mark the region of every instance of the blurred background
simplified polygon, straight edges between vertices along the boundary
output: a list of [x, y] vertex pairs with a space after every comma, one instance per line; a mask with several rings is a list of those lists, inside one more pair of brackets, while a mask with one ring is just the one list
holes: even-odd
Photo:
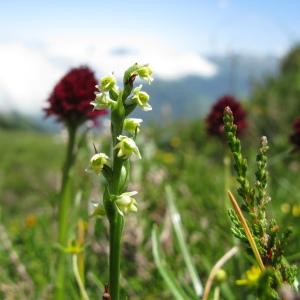
[[[167, 184], [172, 186], [185, 230], [187, 242], [200, 278], [204, 283], [213, 264], [234, 244], [227, 215], [228, 204], [225, 195], [226, 187], [236, 191], [233, 167], [228, 164], [229, 154], [223, 139], [210, 131], [207, 116], [218, 99], [225, 95], [233, 96], [245, 110], [247, 129], [241, 136], [245, 154], [249, 161], [250, 175], [254, 177], [256, 149], [261, 135], [266, 135], [270, 142], [270, 188], [272, 199], [271, 212], [283, 227], [294, 226], [294, 231], [288, 255], [292, 262], [299, 265], [300, 175], [300, 126], [292, 126], [300, 113], [300, 1], [262, 1], [212, 0], [184, 1], [142, 0], [116, 1], [56, 1], [11, 0], [0, 3], [0, 299], [52, 299], [53, 280], [55, 276], [53, 246], [56, 234], [56, 204], [66, 143], [66, 131], [54, 118], [46, 118], [43, 109], [54, 86], [70, 68], [86, 65], [93, 69], [97, 78], [113, 72], [120, 81], [125, 70], [134, 63], [149, 63], [154, 71], [154, 82], [145, 88], [151, 96], [152, 111], [146, 114], [141, 111], [135, 114], [145, 120], [139, 141], [144, 160], [134, 163], [131, 188], [139, 191], [139, 213], [128, 217], [124, 240], [122, 285], [131, 299], [173, 299], [161, 279], [153, 260], [150, 235], [153, 224], [157, 224], [163, 233], [162, 244], [167, 257], [180, 282], [190, 286], [190, 279], [184, 267], [182, 255], [174, 238], [164, 191]], [[109, 116], [101, 116], [99, 129], [88, 132], [75, 164], [74, 197], [72, 232], [76, 238], [77, 227], [84, 224], [86, 231], [86, 286], [91, 299], [99, 299], [107, 273], [107, 224], [101, 220], [90, 220], [88, 216], [91, 203], [100, 201], [103, 183], [86, 171], [93, 151], [93, 143], [102, 150], [109, 147]], [[251, 264], [238, 255], [226, 268], [227, 280], [222, 286], [223, 299], [240, 299], [246, 297], [244, 288], [234, 285]], [[75, 282], [70, 292], [70, 299], [80, 299]]]
[[94, 69], [98, 76], [112, 72], [121, 77], [124, 69], [133, 62], [150, 63], [154, 71], [156, 80], [151, 88], [154, 111], [148, 118], [157, 118], [163, 112], [175, 118], [199, 116], [208, 110], [211, 103], [219, 96], [225, 93], [230, 93], [240, 97], [248, 97], [255, 82], [262, 79], [263, 75], [274, 74], [278, 69], [279, 61], [298, 40], [300, 34], [298, 13], [299, 5], [298, 1], [263, 1], [242, 2], [231, 0], [197, 1], [175, 1], [171, 4], [166, 1], [86, 1], [53, 1], [45, 3], [29, 0], [25, 1], [1, 1], [0, 39], [0, 108], [2, 112], [17, 112], [42, 120], [41, 109], [54, 84], [71, 67], [87, 64]]

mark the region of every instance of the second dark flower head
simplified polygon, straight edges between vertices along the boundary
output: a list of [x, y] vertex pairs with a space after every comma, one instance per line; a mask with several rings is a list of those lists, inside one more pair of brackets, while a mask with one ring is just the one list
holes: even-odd
[[212, 106], [211, 110], [206, 119], [207, 128], [207, 132], [209, 135], [222, 137], [224, 132], [223, 116], [225, 107], [229, 106], [233, 114], [234, 118], [234, 122], [237, 127], [237, 131], [238, 135], [242, 135], [245, 131], [247, 129], [248, 125], [246, 118], [247, 114], [242, 105], [234, 97], [229, 95], [225, 95], [217, 100], [217, 102]]

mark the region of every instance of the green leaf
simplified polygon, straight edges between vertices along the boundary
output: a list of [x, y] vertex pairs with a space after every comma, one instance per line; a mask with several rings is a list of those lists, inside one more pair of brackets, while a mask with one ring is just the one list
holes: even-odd
[[104, 285], [98, 277], [92, 272], [88, 272], [87, 276], [90, 282], [93, 284], [102, 292], [104, 291], [104, 287], [105, 287]]
[[176, 280], [173, 274], [169, 268], [166, 262], [161, 249], [160, 247], [158, 231], [156, 226], [154, 226], [152, 230], [152, 250], [154, 258], [155, 263], [168, 288], [172, 293], [176, 300], [190, 300], [191, 298], [187, 296], [183, 290], [176, 281]]
[[170, 186], [168, 185], [165, 190], [166, 190], [166, 196], [168, 204], [169, 211], [171, 216], [171, 220], [179, 246], [182, 255], [192, 281], [195, 292], [197, 296], [201, 296], [203, 292], [203, 286], [197, 272], [195, 265], [194, 265], [185, 240], [184, 231], [180, 215], [175, 204], [174, 194]]

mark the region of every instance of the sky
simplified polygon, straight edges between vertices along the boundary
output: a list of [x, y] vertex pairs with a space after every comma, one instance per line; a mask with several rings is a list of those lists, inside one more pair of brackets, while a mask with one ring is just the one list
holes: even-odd
[[207, 57], [211, 55], [225, 55], [229, 53], [282, 56], [294, 44], [299, 41], [300, 35], [300, 1], [296, 0], [251, 1], [237, 0], [192, 0], [181, 1], [177, 0], [125, 1], [118, 0], [102, 1], [88, 0], [84, 1], [54, 0], [50, 1], [16, 0], [0, 0], [0, 111], [16, 109], [23, 113], [34, 114], [39, 113], [54, 85], [69, 68], [87, 63], [95, 70], [98, 77], [114, 72], [118, 78], [128, 66], [135, 62], [151, 64], [156, 77], [168, 80], [177, 79], [187, 75], [195, 75], [209, 77], [216, 75], [219, 69]]

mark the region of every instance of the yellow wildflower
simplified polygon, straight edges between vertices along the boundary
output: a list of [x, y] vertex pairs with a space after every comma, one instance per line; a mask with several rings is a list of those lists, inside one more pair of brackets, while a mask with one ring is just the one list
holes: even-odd
[[300, 215], [300, 205], [294, 205], [292, 209], [292, 213], [294, 217], [299, 217]]
[[244, 278], [235, 281], [237, 285], [242, 285], [251, 286], [255, 285], [258, 281], [261, 275], [261, 271], [259, 267], [257, 266], [253, 266], [248, 270], [246, 272]]
[[176, 158], [172, 152], [158, 152], [158, 159], [163, 163], [167, 165], [170, 165], [174, 163], [176, 159]]
[[178, 137], [173, 137], [170, 141], [171, 146], [173, 146], [175, 148], [179, 147], [181, 143], [181, 139]]
[[70, 240], [72, 241], [68, 241], [68, 246], [64, 248], [64, 252], [67, 253], [74, 254], [78, 254], [82, 252], [83, 251], [83, 247], [84, 246], [80, 245], [80, 241], [78, 240]]
[[34, 214], [31, 214], [27, 215], [25, 222], [26, 229], [27, 228], [31, 228], [35, 226], [37, 222], [36, 216]]
[[281, 209], [282, 213], [287, 214], [290, 212], [291, 208], [290, 204], [288, 203], [284, 203], [281, 205]]

